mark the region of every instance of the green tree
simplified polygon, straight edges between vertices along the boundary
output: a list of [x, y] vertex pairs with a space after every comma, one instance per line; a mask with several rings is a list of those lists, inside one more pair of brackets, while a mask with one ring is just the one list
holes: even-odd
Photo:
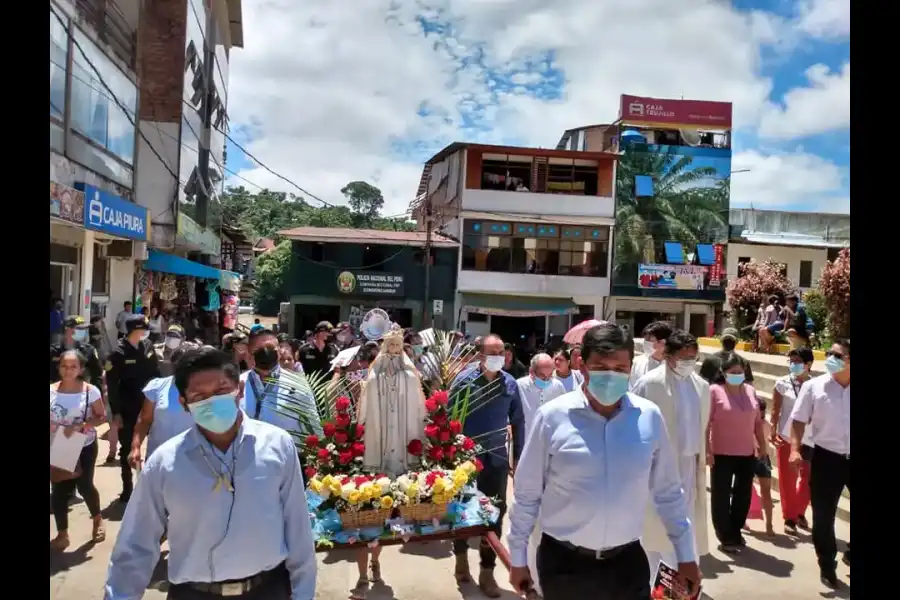
[[374, 220], [378, 215], [384, 204], [384, 198], [381, 191], [376, 187], [364, 181], [352, 181], [343, 187], [340, 192], [347, 198], [349, 206], [353, 213], [358, 227], [371, 227]]
[[273, 316], [278, 314], [279, 304], [284, 300], [282, 292], [285, 279], [290, 269], [292, 248], [290, 240], [283, 240], [277, 244], [275, 248], [259, 257], [255, 270], [256, 286], [255, 309], [258, 314]]
[[[692, 165], [694, 156], [678, 154], [678, 147], [661, 147], [668, 149], [652, 152], [639, 148], [628, 148], [617, 164], [615, 245], [615, 279], [622, 283], [635, 283], [637, 266], [641, 263], [662, 261], [664, 249], [663, 241], [678, 241], [690, 247], [697, 243], [719, 241], [727, 235], [727, 220], [730, 190], [730, 178], [719, 179], [713, 187], [699, 185], [719, 175], [714, 167]], [[634, 188], [635, 176], [651, 176], [654, 181], [653, 195], [648, 197], [636, 197]]]

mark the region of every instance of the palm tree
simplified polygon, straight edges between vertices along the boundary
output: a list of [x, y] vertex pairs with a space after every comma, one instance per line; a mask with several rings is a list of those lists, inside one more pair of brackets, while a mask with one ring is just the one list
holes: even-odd
[[[651, 259], [660, 262], [663, 258], [663, 241], [679, 241], [689, 247], [697, 243], [718, 241], [726, 235], [729, 203], [730, 178], [719, 179], [714, 186], [696, 185], [718, 176], [715, 167], [691, 167], [694, 157], [678, 153], [678, 147], [670, 146], [663, 151], [651, 152], [639, 147], [627, 149], [617, 165], [615, 246], [614, 257], [614, 276], [620, 283], [635, 284], [637, 265]], [[654, 196], [637, 198], [634, 193], [635, 175], [651, 176], [654, 181]]]

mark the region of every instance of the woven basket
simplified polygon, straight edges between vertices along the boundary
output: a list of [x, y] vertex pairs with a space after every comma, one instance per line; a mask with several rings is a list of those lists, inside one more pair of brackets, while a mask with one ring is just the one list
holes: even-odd
[[359, 529], [370, 527], [384, 526], [385, 521], [391, 517], [392, 510], [388, 509], [366, 509], [368, 510], [351, 511], [347, 511], [339, 513], [344, 530]]
[[447, 513], [447, 504], [440, 505], [431, 503], [421, 503], [417, 504], [399, 506], [399, 516], [408, 522], [431, 522], [436, 518], [440, 521]]

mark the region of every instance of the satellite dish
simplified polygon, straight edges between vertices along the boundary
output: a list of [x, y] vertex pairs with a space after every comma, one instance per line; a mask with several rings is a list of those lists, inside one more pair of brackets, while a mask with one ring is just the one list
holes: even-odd
[[694, 147], [699, 146], [701, 142], [701, 136], [699, 132], [694, 130], [680, 130], [680, 134], [686, 145]]
[[389, 315], [383, 309], [375, 308], [366, 313], [361, 322], [359, 327], [360, 331], [365, 338], [372, 341], [381, 340], [390, 329], [392, 325]]

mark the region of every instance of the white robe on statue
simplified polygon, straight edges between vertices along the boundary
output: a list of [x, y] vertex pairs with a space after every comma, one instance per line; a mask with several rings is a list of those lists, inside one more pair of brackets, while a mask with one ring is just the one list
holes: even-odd
[[[694, 372], [686, 380], [678, 380], [664, 364], [644, 374], [631, 392], [654, 402], [661, 410], [673, 449], [678, 458], [679, 470], [688, 503], [698, 556], [708, 555], [708, 506], [706, 486], [706, 464], [707, 430], [710, 408], [709, 384]], [[655, 574], [660, 560], [677, 568], [673, 546], [669, 540], [664, 526], [655, 511], [651, 508], [647, 516], [642, 543], [647, 552], [650, 563], [651, 576]]]
[[396, 476], [407, 472], [417, 463], [417, 459], [407, 453], [408, 443], [414, 439], [423, 439], [426, 415], [424, 395], [416, 368], [405, 354], [380, 358], [370, 371], [361, 392], [357, 420], [365, 426], [364, 442], [365, 446], [364, 463], [365, 468]]

